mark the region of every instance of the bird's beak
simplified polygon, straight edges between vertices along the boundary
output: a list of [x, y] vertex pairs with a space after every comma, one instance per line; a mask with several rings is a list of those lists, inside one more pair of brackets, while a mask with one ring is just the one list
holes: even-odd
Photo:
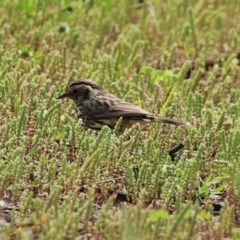
[[68, 96], [66, 95], [68, 94], [64, 93], [57, 97], [57, 99], [67, 98], [66, 97]]

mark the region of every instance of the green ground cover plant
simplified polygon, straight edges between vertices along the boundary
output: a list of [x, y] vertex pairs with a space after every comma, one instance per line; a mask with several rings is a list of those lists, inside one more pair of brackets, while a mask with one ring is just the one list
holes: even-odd
[[[1, 0], [0, 9], [0, 168], [0, 198], [6, 197], [12, 200], [14, 207], [12, 211], [13, 219], [11, 226], [0, 228], [0, 239], [144, 239], [240, 239], [239, 225], [240, 157], [240, 21], [240, 2], [233, 0], [214, 1], [210, 0], [172, 0], [168, 1], [150, 0], [89, 1]], [[98, 132], [84, 128], [79, 120], [73, 117], [71, 113], [75, 106], [73, 102], [68, 100], [61, 101], [57, 98], [71, 81], [80, 78], [90, 78], [120, 98], [133, 103], [159, 116], [181, 119], [191, 122], [189, 127], [177, 127], [155, 123], [144, 132], [138, 123], [119, 136], [116, 128], [113, 132], [105, 126]], [[180, 150], [173, 160], [168, 153], [170, 149], [180, 143], [184, 143], [184, 149]]]

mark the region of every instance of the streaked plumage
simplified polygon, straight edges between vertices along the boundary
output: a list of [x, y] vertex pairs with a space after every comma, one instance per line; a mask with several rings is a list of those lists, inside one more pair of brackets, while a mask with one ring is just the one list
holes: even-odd
[[0, 201], [0, 227], [10, 226], [12, 222], [12, 218], [11, 214], [13, 207], [13, 205], [10, 199], [6, 198], [1, 198]]
[[78, 117], [82, 119], [85, 126], [89, 128], [100, 130], [104, 124], [113, 129], [120, 117], [122, 117], [121, 130], [122, 131], [134, 124], [138, 122], [141, 123], [157, 122], [170, 124], [178, 126], [186, 126], [190, 124], [187, 122], [176, 120], [157, 117], [153, 114], [131, 103], [127, 102], [104, 90], [101, 86], [90, 80], [82, 79], [72, 83], [68, 86], [63, 94], [58, 97], [58, 99], [65, 98], [67, 97], [73, 99], [77, 106], [76, 112]]

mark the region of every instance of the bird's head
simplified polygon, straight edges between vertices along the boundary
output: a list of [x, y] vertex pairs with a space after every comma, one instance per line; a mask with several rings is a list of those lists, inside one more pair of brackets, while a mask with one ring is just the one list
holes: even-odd
[[92, 96], [96, 95], [102, 90], [101, 86], [90, 80], [82, 79], [79, 80], [72, 83], [66, 88], [64, 93], [59, 96], [58, 99], [66, 98], [66, 97], [70, 98], [75, 101], [76, 104], [78, 104], [82, 102], [83, 101], [87, 100]]

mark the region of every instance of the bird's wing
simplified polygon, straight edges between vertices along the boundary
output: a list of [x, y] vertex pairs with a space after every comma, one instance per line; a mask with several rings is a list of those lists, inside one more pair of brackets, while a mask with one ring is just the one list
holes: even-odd
[[156, 117], [151, 113], [135, 105], [128, 102], [126, 102], [112, 95], [108, 95], [107, 98], [105, 98], [101, 96], [91, 100], [91, 102], [94, 102], [94, 108], [92, 107], [87, 106], [88, 104], [84, 106], [87, 107], [87, 118], [91, 119], [91, 118], [96, 120], [118, 118], [122, 117], [123, 119], [127, 119], [147, 122], [152, 121], [170, 124], [178, 126], [187, 126], [191, 125], [187, 122], [179, 120]]
[[101, 111], [95, 111], [94, 115], [93, 117], [101, 119], [102, 118], [118, 118], [122, 117], [125, 118], [129, 118], [133, 119], [140, 120], [154, 119], [154, 115], [143, 109], [135, 105], [130, 103], [114, 97], [112, 102], [109, 106], [104, 109], [98, 109]]

